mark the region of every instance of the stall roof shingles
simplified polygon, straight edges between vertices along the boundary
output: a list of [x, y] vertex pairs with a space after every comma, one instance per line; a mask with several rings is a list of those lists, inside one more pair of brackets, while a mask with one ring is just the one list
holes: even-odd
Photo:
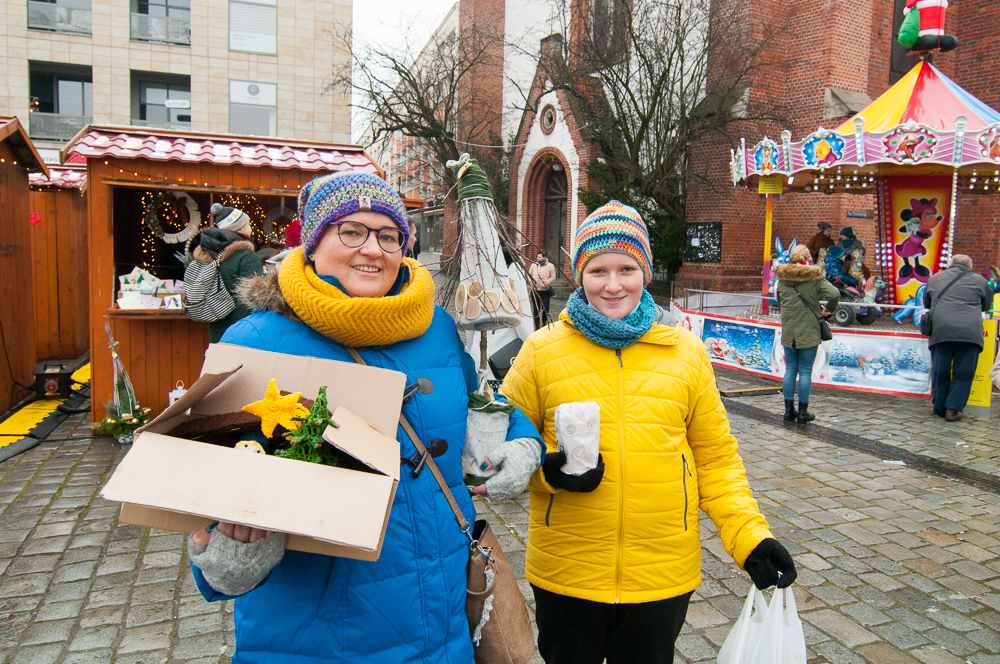
[[209, 136], [176, 132], [143, 132], [97, 127], [93, 127], [80, 135], [64, 149], [64, 154], [98, 158], [108, 156], [127, 159], [144, 158], [156, 161], [207, 162], [220, 165], [267, 166], [274, 168], [319, 171], [360, 170], [381, 176], [380, 169], [360, 146], [311, 144], [294, 141], [282, 146], [279, 139], [266, 139], [266, 143], [255, 137], [242, 138], [230, 135]]
[[42, 173], [29, 173], [29, 183], [33, 186], [53, 186], [63, 188], [72, 188], [79, 189], [83, 188], [86, 182], [86, 170], [77, 168], [72, 169], [53, 166], [48, 166], [49, 176], [47, 179]]

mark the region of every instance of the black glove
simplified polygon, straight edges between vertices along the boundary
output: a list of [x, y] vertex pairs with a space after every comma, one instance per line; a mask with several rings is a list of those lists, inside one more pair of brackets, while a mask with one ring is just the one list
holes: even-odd
[[603, 457], [599, 454], [596, 467], [578, 476], [566, 474], [560, 469], [566, 462], [566, 456], [564, 452], [557, 452], [551, 454], [547, 454], [542, 469], [546, 480], [551, 486], [573, 492], [581, 492], [588, 493], [594, 491], [599, 485], [603, 477], [604, 469]]
[[745, 560], [744, 569], [749, 575], [757, 588], [763, 590], [773, 585], [779, 588], [785, 588], [791, 585], [798, 576], [791, 556], [782, 544], [775, 539], [769, 538], [760, 542]]

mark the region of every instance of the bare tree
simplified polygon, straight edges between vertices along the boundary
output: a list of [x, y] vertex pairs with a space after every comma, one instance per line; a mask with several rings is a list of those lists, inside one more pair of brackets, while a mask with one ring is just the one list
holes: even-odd
[[[597, 188], [581, 191], [581, 200], [592, 209], [615, 197], [637, 207], [652, 221], [650, 232], [669, 245], [682, 241], [688, 183], [703, 177], [688, 168], [688, 152], [700, 139], [719, 132], [736, 144], [737, 128], [745, 123], [778, 122], [786, 115], [780, 105], [748, 94], [765, 70], [775, 64], [774, 40], [785, 26], [753, 25], [748, 5], [730, 0], [591, 0], [576, 3], [571, 23], [576, 27], [565, 42], [563, 55], [548, 66], [555, 69], [549, 79], [572, 94], [587, 118], [587, 135], [602, 156], [587, 166]], [[677, 261], [675, 248], [662, 255], [658, 263]]]
[[406, 48], [353, 41], [349, 35], [336, 36], [352, 53], [351, 64], [335, 72], [332, 86], [353, 91], [357, 111], [370, 129], [364, 140], [367, 144], [390, 140], [397, 133], [417, 139], [422, 147], [414, 157], [433, 168], [438, 179], [445, 182], [449, 190], [454, 183], [454, 176], [444, 165], [467, 151], [478, 159], [493, 184], [506, 179], [505, 158], [499, 134], [501, 102], [483, 82], [489, 76], [503, 76], [503, 34], [460, 17], [458, 28], [450, 31], [438, 30], [417, 54]]

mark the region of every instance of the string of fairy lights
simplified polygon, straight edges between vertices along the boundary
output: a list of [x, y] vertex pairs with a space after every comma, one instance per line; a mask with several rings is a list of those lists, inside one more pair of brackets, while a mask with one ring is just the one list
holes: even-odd
[[876, 176], [871, 173], [858, 172], [855, 168], [854, 172], [844, 173], [839, 166], [835, 172], [822, 171], [816, 175], [811, 184], [805, 186], [805, 191], [817, 191], [831, 193], [838, 190], [868, 190], [876, 187]]
[[[142, 194], [143, 218], [143, 232], [141, 242], [141, 255], [139, 266], [155, 275], [155, 268], [165, 265], [159, 260], [161, 249], [168, 248], [171, 254], [176, 251], [183, 251], [184, 243], [167, 245], [160, 237], [163, 233], [175, 233], [184, 229], [187, 223], [180, 212], [182, 205], [172, 197], [162, 191], [147, 191]], [[259, 247], [284, 237], [285, 228], [296, 216], [290, 209], [282, 224], [274, 223], [270, 238], [264, 228], [267, 212], [256, 196], [245, 194], [234, 194], [226, 193], [220, 195], [216, 201], [225, 207], [232, 207], [242, 210], [250, 217], [251, 236]], [[202, 220], [198, 230], [213, 226], [210, 215], [206, 212], [202, 212]]]

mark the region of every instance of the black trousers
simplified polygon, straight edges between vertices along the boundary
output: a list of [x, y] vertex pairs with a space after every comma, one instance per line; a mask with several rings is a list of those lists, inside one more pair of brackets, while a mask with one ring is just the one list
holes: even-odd
[[550, 295], [548, 290], [542, 291], [532, 290], [531, 304], [535, 329], [539, 329], [550, 322], [549, 313]]
[[674, 660], [674, 645], [685, 620], [691, 593], [659, 601], [634, 604], [606, 604], [560, 595], [531, 585], [535, 597], [539, 653], [547, 664], [603, 664], [606, 658], [608, 664], [672, 664]]
[[963, 410], [967, 404], [981, 349], [977, 344], [962, 342], [944, 342], [936, 344], [930, 348], [932, 360], [931, 376], [933, 409], [935, 414], [943, 417], [946, 409]]

